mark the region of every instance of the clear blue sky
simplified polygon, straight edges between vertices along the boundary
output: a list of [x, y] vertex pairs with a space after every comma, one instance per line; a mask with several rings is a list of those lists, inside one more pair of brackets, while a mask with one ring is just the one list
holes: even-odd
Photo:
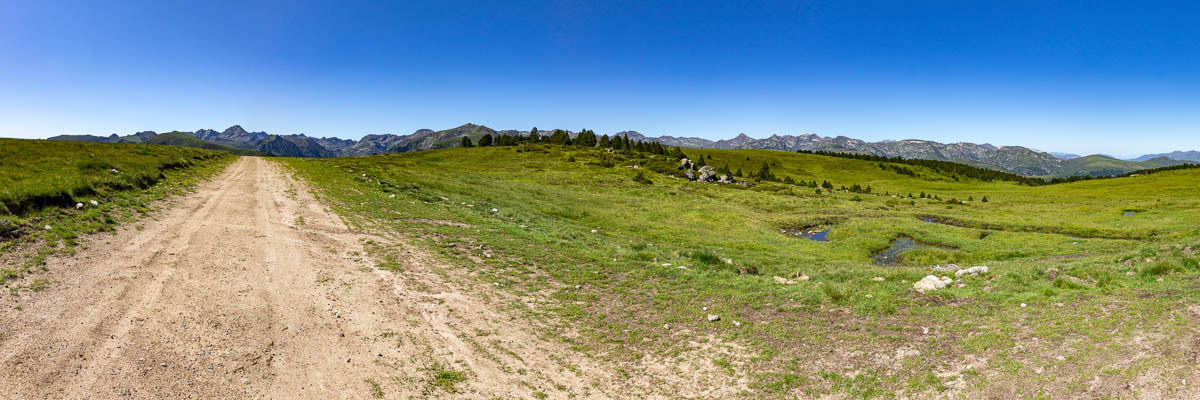
[[1134, 156], [1141, 153], [1200, 148], [1200, 10], [1197, 2], [1015, 1], [774, 2], [528, 1], [335, 2], [77, 1], [0, 1], [0, 136], [36, 138], [62, 134], [219, 129], [238, 123], [251, 130], [356, 138], [369, 133], [409, 133], [418, 128], [444, 129], [471, 121], [502, 129], [537, 127], [588, 128], [604, 133], [629, 129], [649, 134], [725, 138], [744, 132], [754, 137], [783, 134], [843, 135], [870, 140], [915, 138], [1028, 146], [1045, 150]]

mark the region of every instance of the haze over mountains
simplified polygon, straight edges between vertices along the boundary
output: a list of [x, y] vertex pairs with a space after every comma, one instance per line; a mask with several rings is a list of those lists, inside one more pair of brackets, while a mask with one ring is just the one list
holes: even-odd
[[[665, 145], [701, 149], [762, 149], [794, 152], [799, 150], [869, 154], [878, 156], [951, 161], [1030, 176], [1113, 175], [1139, 170], [1200, 161], [1200, 152], [1195, 151], [1145, 155], [1131, 160], [1121, 160], [1102, 155], [1081, 156], [1067, 153], [1049, 153], [1018, 146], [997, 147], [990, 144], [946, 143], [911, 139], [907, 140], [870, 142], [843, 136], [825, 137], [812, 134], [796, 135], [773, 135], [758, 140], [742, 133], [730, 139], [715, 141], [701, 138], [664, 136], [649, 137], [636, 131], [621, 131], [612, 136], [628, 136], [629, 140], [659, 142]], [[455, 128], [443, 130], [420, 129], [408, 135], [380, 134], [368, 135], [357, 141], [337, 138], [314, 138], [303, 134], [281, 135], [247, 131], [237, 124], [224, 130], [201, 129], [193, 132], [181, 132], [204, 142], [239, 150], [246, 154], [297, 157], [343, 157], [418, 151], [459, 146], [464, 136], [476, 143], [485, 136], [517, 135], [526, 136], [531, 132], [518, 130], [496, 130], [482, 125], [466, 124]], [[49, 138], [53, 140], [123, 143], [155, 143], [154, 137], [163, 136], [151, 131], [144, 131], [126, 136], [63, 135]], [[177, 131], [168, 144], [196, 146], [179, 139]], [[575, 133], [568, 131], [573, 138]]]

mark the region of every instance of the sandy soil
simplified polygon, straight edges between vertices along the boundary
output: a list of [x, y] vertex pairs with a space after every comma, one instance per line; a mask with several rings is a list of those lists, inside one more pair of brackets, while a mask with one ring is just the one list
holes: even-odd
[[[98, 235], [73, 257], [48, 260], [50, 287], [38, 293], [22, 293], [21, 310], [9, 305], [0, 310], [0, 329], [7, 335], [0, 343], [0, 398], [369, 398], [381, 394], [386, 398], [532, 398], [540, 392], [551, 398], [611, 398], [721, 395], [705, 391], [701, 371], [673, 370], [675, 387], [660, 387], [644, 376], [625, 378], [558, 343], [540, 339], [530, 325], [461, 290], [428, 267], [434, 258], [397, 240], [366, 237], [351, 232], [310, 195], [306, 188], [266, 160], [244, 156], [226, 171], [151, 220], [125, 227], [113, 235]], [[362, 248], [366, 239], [385, 243], [406, 256], [399, 272], [377, 270]], [[449, 368], [466, 375], [452, 393], [436, 384], [435, 373]]]

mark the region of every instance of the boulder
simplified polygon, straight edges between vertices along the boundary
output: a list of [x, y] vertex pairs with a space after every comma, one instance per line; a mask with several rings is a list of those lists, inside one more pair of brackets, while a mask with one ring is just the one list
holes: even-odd
[[687, 179], [692, 180], [696, 180], [696, 176], [694, 172], [692, 170], [688, 169], [686, 170], [685, 171], [685, 175]]
[[716, 180], [717, 173], [715, 168], [711, 166], [704, 166], [699, 169], [699, 174], [698, 181], [707, 182], [712, 182]]
[[950, 278], [944, 276], [940, 278], [933, 275], [928, 275], [914, 284], [914, 289], [919, 292], [934, 291], [944, 288], [954, 281]]
[[731, 174], [722, 174], [718, 180], [719, 183], [725, 184], [729, 184], [734, 183], [734, 179], [733, 181]]
[[715, 322], [720, 320], [720, 318], [718, 315], [712, 314], [708, 314], [707, 316], [707, 320], [710, 322]]
[[774, 276], [773, 278], [776, 283], [787, 285], [791, 285], [795, 283], [794, 281], [778, 276]]
[[681, 164], [679, 168], [679, 169], [684, 170], [691, 170], [693, 166], [690, 160], [686, 158], [681, 159]]
[[82, 203], [77, 203], [74, 208], [78, 210], [83, 208], [84, 206], [84, 204]]

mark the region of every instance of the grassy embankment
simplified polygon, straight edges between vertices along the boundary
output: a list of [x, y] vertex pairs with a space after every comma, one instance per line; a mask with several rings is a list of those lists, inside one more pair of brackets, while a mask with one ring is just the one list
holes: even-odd
[[112, 230], [118, 224], [136, 220], [147, 215], [153, 202], [187, 189], [199, 178], [213, 174], [233, 159], [228, 153], [173, 146], [116, 144], [0, 139], [0, 263], [0, 283], [16, 295], [20, 289], [44, 286], [45, 282], [26, 276], [44, 267], [45, 256], [52, 254], [68, 254], [74, 251], [76, 242], [81, 235]]
[[[460, 149], [360, 158], [330, 159], [284, 159], [352, 226], [406, 233], [472, 272], [484, 284], [549, 303], [536, 309], [512, 305], [557, 328], [547, 332], [594, 356], [631, 366], [644, 357], [697, 356], [724, 371], [717, 384], [746, 385], [747, 397], [836, 395], [887, 398], [948, 391], [955, 396], [1052, 397], [1084, 393], [1094, 397], [1173, 393], [1195, 364], [1198, 311], [1187, 308], [1199, 299], [1200, 268], [1191, 248], [1200, 245], [1198, 171], [1173, 171], [1146, 176], [1035, 187], [972, 180], [913, 166], [915, 176], [898, 174], [874, 162], [757, 150], [687, 150], [693, 160], [703, 154], [708, 165], [756, 172], [765, 161], [779, 178], [871, 187], [872, 194], [831, 192], [773, 182], [754, 183], [748, 188], [690, 182], [668, 176], [677, 161], [618, 154], [609, 168], [601, 150], [543, 145]], [[990, 274], [957, 280], [953, 287], [921, 295], [911, 284], [929, 273], [930, 264], [989, 265]], [[916, 249], [902, 254], [903, 266], [877, 266], [870, 257], [901, 235], [947, 247]], [[801, 229], [832, 228], [825, 243], [783, 233]], [[811, 277], [786, 286], [775, 278]], [[652, 183], [634, 182], [638, 170]], [[706, 314], [719, 314], [721, 321], [707, 322]], [[922, 192], [941, 200], [919, 199]], [[975, 201], [950, 205], [950, 199]]]

